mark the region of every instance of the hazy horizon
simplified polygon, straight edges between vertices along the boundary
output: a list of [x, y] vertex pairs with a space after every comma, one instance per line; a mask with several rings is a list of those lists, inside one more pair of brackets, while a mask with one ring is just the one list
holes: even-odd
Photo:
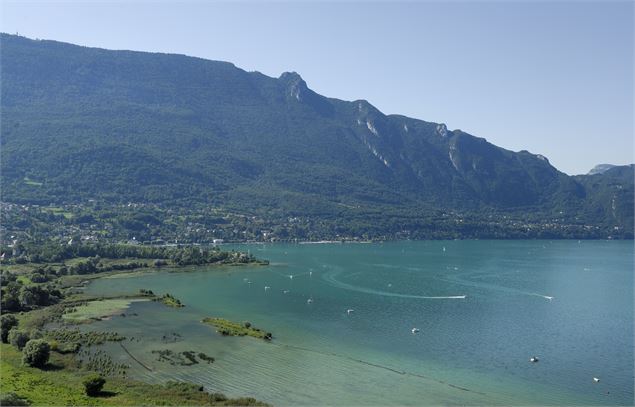
[[452, 129], [460, 129], [513, 151], [526, 150], [546, 156], [555, 167], [569, 174], [584, 174], [597, 164], [628, 164], [633, 162], [633, 4], [629, 2], [585, 3], [409, 3], [388, 4], [379, 2], [313, 3], [162, 3], [104, 3], [8, 2], [2, 4], [2, 32], [99, 48], [183, 54], [206, 59], [227, 61], [246, 71], [258, 71], [275, 78], [285, 71], [297, 71], [312, 89], [325, 96], [347, 100], [366, 99], [386, 114], [400, 114], [423, 120], [445, 123]]

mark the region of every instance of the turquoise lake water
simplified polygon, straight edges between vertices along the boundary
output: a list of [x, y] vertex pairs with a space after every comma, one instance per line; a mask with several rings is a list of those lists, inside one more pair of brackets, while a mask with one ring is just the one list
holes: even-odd
[[[184, 273], [163, 272], [97, 280], [86, 289], [90, 293], [133, 293], [142, 288], [171, 293], [187, 305], [182, 309], [172, 309], [156, 303], [133, 303], [126, 316], [91, 324], [90, 329], [112, 329], [135, 340], [125, 342], [126, 349], [146, 367], [134, 361], [117, 343], [104, 346], [117, 360], [130, 365], [131, 376], [154, 382], [178, 379], [199, 383], [232, 396], [251, 396], [278, 405], [632, 405], [634, 376], [633, 309], [633, 241], [433, 241], [372, 244], [243, 245], [234, 247], [271, 261], [270, 267], [232, 267]], [[208, 315], [249, 322], [274, 334], [272, 343], [249, 338], [222, 337], [198, 321]], [[174, 367], [158, 360], [152, 350], [201, 351], [216, 358], [216, 363]], [[531, 356], [538, 356], [539, 363], [529, 363]]]

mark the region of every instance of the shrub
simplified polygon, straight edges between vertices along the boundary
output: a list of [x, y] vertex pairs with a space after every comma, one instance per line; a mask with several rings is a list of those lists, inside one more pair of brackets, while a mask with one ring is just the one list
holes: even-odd
[[34, 367], [41, 367], [45, 366], [48, 361], [50, 354], [50, 347], [48, 343], [44, 340], [40, 339], [32, 339], [27, 342], [23, 350], [23, 357], [22, 362], [26, 365]]
[[21, 398], [17, 395], [14, 393], [9, 393], [0, 395], [0, 406], [28, 406], [31, 404], [26, 400]]
[[244, 321], [244, 326], [245, 328], [249, 328], [251, 327], [251, 323], [247, 321], [245, 323]]
[[30, 332], [30, 339], [43, 339], [44, 335], [42, 331], [41, 330], [36, 328], [37, 329], [32, 329]]
[[99, 375], [95, 374], [87, 377], [83, 380], [83, 384], [85, 389], [85, 393], [89, 396], [94, 397], [98, 395], [101, 391], [106, 381], [104, 378]]
[[18, 325], [18, 321], [15, 316], [9, 314], [0, 316], [0, 338], [3, 343], [8, 343], [8, 334], [12, 328]]
[[27, 332], [13, 328], [9, 333], [8, 338], [8, 342], [19, 349], [22, 350], [30, 338]]

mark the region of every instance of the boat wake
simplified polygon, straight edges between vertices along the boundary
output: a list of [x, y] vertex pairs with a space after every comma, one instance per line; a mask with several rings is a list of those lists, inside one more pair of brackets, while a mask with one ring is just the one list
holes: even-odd
[[[512, 294], [540, 297], [550, 301], [554, 299], [554, 297], [532, 292], [524, 291], [508, 287], [492, 284], [467, 280], [457, 275], [451, 277], [445, 278], [440, 278], [439, 280], [454, 284], [483, 289], [497, 291]], [[469, 273], [465, 275], [470, 275]]]
[[332, 286], [343, 289], [352, 291], [381, 296], [402, 298], [423, 299], [439, 300], [450, 299], [465, 299], [467, 295], [439, 296], [429, 296], [388, 292], [350, 284], [340, 281], [335, 277], [342, 273], [338, 271], [331, 271], [323, 274], [322, 275], [323, 280]]

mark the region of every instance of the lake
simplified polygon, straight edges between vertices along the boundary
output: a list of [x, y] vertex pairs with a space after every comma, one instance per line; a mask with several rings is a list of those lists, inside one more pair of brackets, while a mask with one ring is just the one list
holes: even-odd
[[[94, 323], [88, 329], [111, 329], [134, 339], [125, 342], [126, 352], [116, 343], [102, 346], [119, 361], [131, 365], [130, 376], [153, 382], [184, 379], [233, 396], [251, 396], [276, 405], [438, 405], [633, 405], [633, 284], [633, 241], [409, 241], [365, 244], [283, 244], [230, 246], [272, 261], [268, 267], [229, 267], [182, 273], [161, 272], [95, 280], [86, 290], [92, 294], [134, 293], [141, 288], [174, 295], [187, 306], [179, 310], [148, 302], [133, 303], [125, 316]], [[249, 322], [275, 335], [271, 343], [247, 337], [223, 337], [199, 321], [208, 315]], [[201, 363], [191, 366], [175, 366], [159, 361], [153, 350], [200, 351], [216, 358], [214, 364]], [[536, 364], [529, 361], [534, 356], [540, 359]], [[131, 354], [145, 366], [129, 358]]]

